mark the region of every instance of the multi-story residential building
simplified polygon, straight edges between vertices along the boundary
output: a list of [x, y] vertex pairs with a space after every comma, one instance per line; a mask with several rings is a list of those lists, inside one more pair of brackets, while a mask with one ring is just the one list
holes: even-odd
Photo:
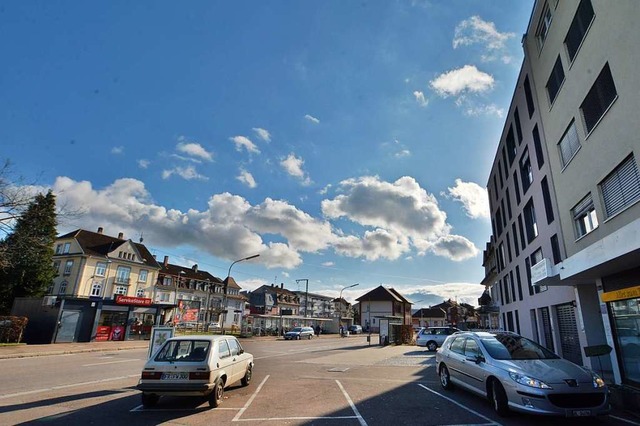
[[295, 293], [285, 288], [283, 283], [278, 286], [274, 284], [261, 286], [248, 294], [251, 318], [255, 334], [264, 334], [265, 332], [280, 333], [285, 329], [293, 327], [297, 325], [307, 325], [311, 323], [300, 315], [300, 297]]
[[313, 293], [308, 293], [304, 291], [293, 291], [299, 297], [300, 303], [300, 307], [299, 309], [300, 315], [311, 318], [331, 318], [335, 315], [336, 311], [335, 305], [332, 297]]
[[190, 268], [169, 263], [169, 256], [165, 256], [154, 287], [153, 299], [155, 303], [163, 307], [163, 322], [172, 322], [177, 324], [183, 322], [200, 322], [207, 323], [211, 321], [219, 322], [223, 309], [223, 281], [206, 271], [199, 269], [197, 264]]
[[227, 277], [224, 282], [226, 289], [226, 297], [224, 301], [223, 309], [221, 317], [221, 327], [224, 329], [231, 329], [232, 331], [241, 330], [243, 323], [244, 314], [247, 298], [241, 292], [241, 288], [232, 277]]
[[[363, 328], [375, 332], [381, 332], [381, 325], [395, 324], [412, 325], [411, 303], [401, 294], [397, 290], [380, 285], [356, 299], [358, 302], [358, 316], [362, 323]], [[383, 330], [388, 336], [389, 330]]]
[[[548, 166], [553, 178], [552, 185], [557, 205], [556, 220], [563, 231], [559, 246], [560, 263], [552, 251], [545, 251], [533, 268], [533, 282], [537, 288], [555, 288], [574, 293], [578, 312], [579, 347], [596, 348], [607, 345], [615, 349], [598, 360], [612, 371], [614, 382], [640, 388], [640, 285], [640, 202], [640, 176], [637, 163], [640, 156], [640, 120], [636, 119], [640, 106], [640, 77], [637, 71], [640, 64], [640, 29], [636, 23], [640, 13], [640, 3], [636, 0], [549, 0], [536, 2], [523, 44], [531, 69], [532, 90], [536, 99], [548, 154]], [[593, 358], [595, 369], [600, 364]]]

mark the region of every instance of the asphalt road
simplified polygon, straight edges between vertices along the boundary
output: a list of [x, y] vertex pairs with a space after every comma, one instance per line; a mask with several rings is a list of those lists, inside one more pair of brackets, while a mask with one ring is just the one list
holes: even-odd
[[[146, 350], [99, 352], [0, 360], [0, 424], [95, 425], [197, 425], [224, 424], [307, 425], [537, 425], [541, 422], [585, 425], [585, 419], [542, 418], [516, 414], [504, 419], [494, 414], [488, 402], [459, 390], [451, 392], [441, 390], [435, 371], [434, 355], [416, 347], [369, 347], [364, 336], [341, 339], [328, 336], [310, 341], [242, 341], [246, 350], [254, 355], [256, 364], [252, 383], [247, 387], [236, 386], [226, 391], [224, 403], [218, 409], [210, 409], [206, 401], [191, 398], [163, 397], [154, 409], [143, 409], [135, 386], [146, 357]], [[596, 421], [604, 425], [640, 425], [637, 420], [622, 413], [613, 413]]]

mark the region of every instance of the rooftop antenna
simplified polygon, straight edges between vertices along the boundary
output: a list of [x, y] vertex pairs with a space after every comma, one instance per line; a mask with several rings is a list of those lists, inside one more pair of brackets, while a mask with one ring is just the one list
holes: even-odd
[[143, 238], [143, 233], [142, 231], [140, 232], [139, 243], [142, 243], [144, 239]]

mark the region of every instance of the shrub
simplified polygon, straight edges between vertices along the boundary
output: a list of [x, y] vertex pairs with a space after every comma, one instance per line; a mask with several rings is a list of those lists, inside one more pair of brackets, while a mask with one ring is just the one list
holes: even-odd
[[28, 317], [8, 316], [0, 316], [0, 343], [20, 343], [21, 340], [28, 321]]

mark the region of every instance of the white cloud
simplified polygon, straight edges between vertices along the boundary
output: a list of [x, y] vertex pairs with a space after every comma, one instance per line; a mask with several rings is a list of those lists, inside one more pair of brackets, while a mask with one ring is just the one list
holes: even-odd
[[422, 107], [424, 107], [428, 105], [428, 101], [425, 97], [424, 93], [421, 91], [414, 91], [413, 94], [417, 103]]
[[473, 65], [465, 65], [464, 67], [446, 72], [440, 75], [430, 82], [430, 86], [435, 90], [437, 94], [443, 97], [456, 96], [468, 93], [474, 93], [474, 94], [486, 92], [492, 89], [494, 85], [494, 78], [490, 75], [480, 71]]
[[257, 185], [255, 180], [252, 174], [249, 172], [245, 170], [240, 170], [240, 175], [235, 178], [250, 188], [255, 188]]
[[285, 271], [281, 271], [281, 275], [286, 278], [289, 278], [290, 276], [290, 274], [289, 273]]
[[284, 159], [280, 161], [280, 164], [283, 168], [288, 174], [301, 180], [304, 185], [308, 185], [312, 183], [310, 179], [306, 174], [302, 168], [304, 164], [304, 160], [301, 158], [295, 156], [295, 154], [291, 153]]
[[395, 153], [394, 156], [397, 158], [402, 158], [411, 156], [411, 151], [407, 149], [404, 149], [400, 151]]
[[319, 124], [320, 122], [320, 120], [315, 117], [308, 114], [307, 114], [303, 117], [307, 120], [315, 124]]
[[271, 136], [268, 130], [261, 128], [253, 128], [252, 130], [254, 131], [259, 138], [266, 142], [270, 142], [271, 140]]
[[234, 142], [236, 150], [241, 152], [243, 148], [247, 150], [247, 152], [252, 153], [258, 154], [261, 152], [254, 143], [245, 136], [236, 136], [229, 139]]
[[475, 219], [482, 218], [489, 218], [490, 211], [487, 190], [483, 187], [473, 182], [464, 182], [460, 179], [455, 179], [455, 186], [447, 188], [448, 190], [448, 196], [461, 203], [462, 203], [468, 217]]
[[472, 116], [481, 116], [479, 115], [494, 116], [502, 119], [505, 115], [505, 109], [499, 107], [495, 104], [477, 104], [467, 100], [463, 103], [464, 105], [464, 111], [465, 115]]
[[162, 171], [162, 179], [168, 179], [173, 175], [177, 175], [181, 177], [186, 180], [208, 180], [208, 177], [205, 176], [198, 173], [194, 166], [190, 166], [184, 167], [179, 166], [172, 169], [166, 169]]
[[459, 23], [456, 27], [453, 42], [454, 49], [463, 46], [469, 46], [475, 44], [481, 44], [486, 52], [482, 56], [483, 61], [492, 61], [500, 58], [504, 63], [508, 63], [512, 60], [511, 56], [506, 53], [506, 42], [511, 38], [515, 37], [515, 33], [502, 33], [497, 30], [494, 23], [485, 21], [478, 16], [472, 16], [472, 17]]
[[122, 146], [116, 146], [111, 149], [111, 154], [117, 155], [122, 154], [123, 154], [124, 150], [124, 147]]
[[331, 261], [326, 261], [328, 262], [324, 262], [320, 265], [327, 267], [330, 267], [335, 266], [335, 263]]
[[137, 162], [139, 167], [143, 169], [147, 169], [151, 163], [149, 160], [145, 159], [139, 159]]
[[402, 290], [402, 294], [410, 300], [424, 300], [413, 308], [429, 307], [447, 300], [453, 300], [462, 303], [466, 303], [476, 307], [478, 303], [478, 299], [484, 291], [484, 286], [474, 283], [428, 283], [428, 284], [409, 286], [403, 286]]
[[447, 235], [438, 239], [434, 245], [429, 249], [435, 254], [443, 257], [447, 257], [455, 261], [462, 261], [477, 256], [480, 252], [471, 241], [464, 237], [456, 235]]
[[326, 195], [331, 188], [332, 188], [332, 184], [327, 184], [326, 186], [319, 191], [317, 192], [321, 195]]
[[199, 143], [189, 142], [179, 142], [176, 146], [176, 150], [189, 156], [194, 157], [207, 161], [213, 161], [213, 154], [209, 152], [203, 147]]

